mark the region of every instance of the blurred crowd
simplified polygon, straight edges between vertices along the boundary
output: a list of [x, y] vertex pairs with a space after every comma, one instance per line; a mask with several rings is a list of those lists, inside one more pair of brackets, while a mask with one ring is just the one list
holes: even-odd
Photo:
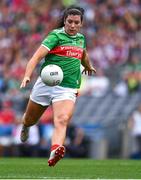
[[[48, 33], [48, 32], [57, 27], [59, 19], [63, 10], [68, 6], [73, 4], [80, 5], [85, 9], [85, 14], [84, 25], [82, 31], [85, 34], [87, 42], [87, 48], [92, 62], [95, 66], [97, 70], [97, 74], [90, 78], [83, 76], [82, 86], [80, 90], [80, 95], [89, 94], [99, 97], [103, 96], [107, 91], [112, 89], [118, 95], [123, 96], [136, 91], [140, 90], [141, 74], [141, 4], [140, 0], [62, 0], [1, 0], [0, 3], [0, 98], [0, 143], [9, 144], [6, 140], [1, 139], [6, 136], [10, 137], [14, 133], [15, 128], [19, 123], [29, 96], [29, 93], [34, 82], [38, 75], [40, 64], [37, 68], [32, 77], [32, 81], [25, 90], [19, 90], [20, 83], [25, 71], [25, 67], [27, 62], [37, 48]], [[44, 147], [43, 131], [44, 131], [41, 127], [40, 132], [40, 136], [35, 141], [40, 142], [42, 147]], [[33, 133], [38, 134], [36, 128]]]

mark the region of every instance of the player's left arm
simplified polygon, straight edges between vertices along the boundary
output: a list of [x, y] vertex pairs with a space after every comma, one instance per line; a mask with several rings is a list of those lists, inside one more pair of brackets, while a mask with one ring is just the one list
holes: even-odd
[[83, 56], [81, 62], [81, 63], [84, 67], [84, 71], [83, 69], [82, 74], [84, 73], [89, 75], [93, 75], [91, 74], [96, 73], [96, 69], [93, 67], [91, 63], [87, 52], [85, 48], [83, 52]]

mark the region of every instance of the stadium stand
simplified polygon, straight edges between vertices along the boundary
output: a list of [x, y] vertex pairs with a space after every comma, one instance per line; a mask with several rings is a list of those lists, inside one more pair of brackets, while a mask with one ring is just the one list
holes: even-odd
[[[127, 122], [133, 111], [137, 108], [141, 101], [141, 93], [140, 91], [133, 94], [128, 94], [128, 95], [124, 97], [120, 97], [118, 96], [114, 93], [109, 92], [103, 97], [98, 98], [91, 96], [87, 96], [87, 95], [79, 97], [77, 102], [76, 107], [72, 121], [78, 126], [82, 127], [87, 135], [91, 138], [93, 144], [97, 144], [96, 145], [92, 145], [93, 147], [94, 148], [90, 151], [100, 151], [95, 146], [99, 146], [99, 145], [95, 139], [99, 138], [99, 143], [105, 139], [106, 139], [107, 143], [109, 144], [110, 148], [105, 155], [105, 158], [110, 157], [117, 157], [121, 155], [122, 144], [123, 132], [126, 126]], [[96, 152], [92, 155], [94, 158], [98, 158]], [[105, 148], [107, 148], [106, 145]]]
[[[133, 88], [135, 81], [129, 78], [131, 74], [136, 76], [140, 87], [140, 78], [141, 46], [141, 3], [139, 0], [115, 1], [107, 0], [103, 1], [97, 0], [44, 0], [1, 0], [0, 3], [0, 98], [0, 114], [5, 110], [5, 102], [12, 102], [9, 104], [11, 111], [15, 116], [14, 120], [8, 117], [7, 121], [10, 122], [6, 127], [14, 127], [17, 121], [23, 113], [28, 99], [31, 88], [38, 74], [40, 65], [37, 68], [37, 70], [34, 74], [31, 84], [24, 90], [19, 91], [19, 86], [25, 70], [25, 66], [28, 60], [39, 45], [44, 37], [48, 34], [49, 31], [58, 25], [57, 17], [60, 17], [60, 13], [62, 9], [73, 3], [81, 5], [85, 10], [85, 22], [82, 31], [86, 36], [87, 40], [87, 48], [93, 64], [99, 69], [101, 69], [108, 81], [110, 86], [102, 96], [98, 97], [94, 96], [94, 89], [85, 93], [81, 92], [78, 98], [74, 115], [72, 118], [72, 122], [78, 126], [82, 127], [87, 135], [94, 139], [95, 143], [93, 151], [90, 156], [95, 158], [110, 157], [110, 154], [121, 156], [121, 147], [123, 139], [123, 135], [126, 131], [127, 121], [131, 114], [137, 107], [141, 100], [141, 92], [140, 88]], [[1, 128], [5, 127], [5, 119], [0, 115], [0, 125]], [[5, 155], [2, 151], [3, 147], [2, 141], [0, 140], [0, 156]], [[136, 66], [132, 65], [132, 57], [134, 60], [138, 58]], [[113, 90], [117, 85], [120, 90], [118, 94]], [[101, 152], [104, 155], [98, 153], [98, 152], [105, 147], [105, 151]], [[11, 132], [8, 137], [10, 140], [13, 135]], [[129, 89], [128, 79], [130, 79], [130, 91]], [[0, 135], [0, 139], [4, 138]], [[108, 142], [104, 140], [108, 138]], [[101, 145], [97, 143], [102, 142]], [[95, 151], [97, 149], [97, 154]]]
[[[81, 96], [79, 97], [77, 102], [76, 107], [72, 121], [73, 121], [78, 124], [81, 122], [81, 124], [93, 124], [99, 123], [105, 126], [106, 126], [110, 123], [111, 124], [112, 122], [115, 123], [116, 119], [119, 119], [118, 124], [121, 121], [127, 120], [130, 115], [137, 107], [141, 100], [141, 93], [139, 92], [132, 94], [130, 94], [124, 97], [120, 97], [113, 93], [109, 92], [104, 97], [96, 98], [98, 97], [88, 96]], [[74, 120], [77, 119], [77, 121]], [[115, 119], [115, 121], [112, 120]]]

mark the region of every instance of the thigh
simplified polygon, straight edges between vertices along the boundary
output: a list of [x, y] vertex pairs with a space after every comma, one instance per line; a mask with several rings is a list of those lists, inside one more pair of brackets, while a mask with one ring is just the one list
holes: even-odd
[[34, 102], [30, 99], [29, 100], [29, 101], [27, 105], [27, 107], [25, 113], [25, 118], [29, 119], [38, 120], [44, 112], [46, 110], [47, 106], [43, 106]]
[[52, 106], [53, 110], [54, 119], [58, 119], [57, 117], [63, 116], [64, 115], [68, 117], [68, 121], [69, 121], [72, 115], [74, 110], [75, 102], [71, 100], [62, 100], [54, 102], [53, 102]]

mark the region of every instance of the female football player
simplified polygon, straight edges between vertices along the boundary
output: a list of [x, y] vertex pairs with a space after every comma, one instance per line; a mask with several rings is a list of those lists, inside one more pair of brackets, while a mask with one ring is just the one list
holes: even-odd
[[61, 67], [64, 74], [64, 78], [61, 84], [58, 86], [51, 87], [44, 84], [39, 76], [32, 90], [26, 110], [23, 116], [23, 125], [21, 133], [21, 141], [24, 142], [28, 139], [29, 131], [30, 126], [34, 125], [38, 120], [49, 105], [52, 105], [53, 111], [54, 130], [52, 138], [52, 143], [50, 156], [48, 162], [48, 166], [53, 166], [65, 155], [65, 150], [64, 143], [66, 135], [66, 130], [71, 117], [73, 113], [77, 94], [77, 90], [80, 86], [81, 82], [81, 73], [80, 69], [81, 63], [84, 67], [83, 73], [90, 75], [96, 72], [95, 68], [91, 64], [86, 50], [85, 37], [80, 32], [81, 27], [82, 27], [84, 11], [82, 8], [73, 6], [68, 8], [64, 11], [63, 18], [63, 23], [61, 28], [55, 29], [49, 33], [47, 37], [43, 41], [40, 46], [29, 61], [26, 68], [25, 74], [20, 87], [24, 89], [29, 81], [30, 83], [31, 76], [37, 64], [44, 58], [46, 58], [41, 68], [41, 70], [46, 66], [50, 64], [55, 64]]

